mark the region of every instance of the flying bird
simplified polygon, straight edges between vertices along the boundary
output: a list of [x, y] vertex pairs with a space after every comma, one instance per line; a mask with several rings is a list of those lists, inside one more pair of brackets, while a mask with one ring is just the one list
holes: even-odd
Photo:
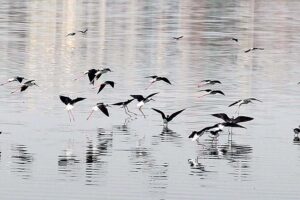
[[21, 87], [16, 90], [10, 93], [12, 94], [18, 91], [19, 89], [21, 93], [22, 92], [29, 88], [29, 87], [33, 86], [37, 86], [38, 88], [38, 86], [35, 82], [35, 80], [31, 80], [24, 82], [21, 86]]
[[88, 31], [87, 27], [85, 30], [81, 30], [77, 31], [79, 32], [83, 34], [84, 34]]
[[69, 32], [66, 36], [66, 37], [71, 36], [75, 36], [77, 34], [74, 32], [70, 33]]
[[158, 93], [153, 93], [147, 96], [148, 97], [144, 97], [141, 95], [129, 95], [138, 101], [137, 107], [144, 117], [146, 117], [143, 112], [142, 109], [143, 106], [148, 102], [152, 100], [154, 101], [154, 99], [150, 98], [153, 96], [159, 93], [157, 92]]
[[23, 80], [28, 80], [26, 78], [18, 76], [14, 76], [16, 77], [10, 78], [8, 79], [7, 82], [1, 84], [0, 86], [13, 82], [17, 82], [22, 83]]
[[300, 132], [300, 124], [299, 127], [294, 129], [294, 132], [296, 136], [298, 136]]
[[238, 42], [238, 39], [233, 37], [230, 39], [236, 42]]
[[99, 111], [99, 110], [103, 113], [108, 117], [109, 117], [109, 113], [107, 107], [111, 107], [108, 105], [103, 104], [105, 103], [97, 103], [96, 106], [93, 107], [91, 112], [87, 118], [87, 120], [90, 118], [94, 111]]
[[228, 106], [229, 107], [236, 105], [238, 105], [238, 108], [236, 112], [239, 114], [239, 110], [242, 105], [246, 104], [253, 103], [253, 101], [263, 102], [261, 100], [254, 98], [247, 98], [245, 99], [241, 99], [237, 101], [236, 101]]
[[200, 90], [199, 92], [202, 92], [206, 93], [199, 97], [200, 98], [208, 95], [212, 95], [219, 94], [226, 96], [225, 95], [221, 90], [215, 90], [208, 89], [204, 90]]
[[109, 69], [111, 68], [102, 68], [95, 71], [91, 71], [93, 72], [88, 73], [89, 79], [91, 84], [94, 84], [95, 80], [98, 80], [101, 76], [101, 75], [106, 73], [109, 72], [113, 72]]
[[68, 112], [68, 114], [70, 122], [71, 122], [72, 119], [71, 118], [72, 115], [73, 121], [75, 121], [74, 114], [73, 116], [72, 109], [74, 108], [74, 104], [87, 98], [78, 97], [74, 99], [72, 99], [68, 97], [60, 95], [59, 97], [62, 102], [67, 106], [65, 108]]
[[264, 50], [264, 48], [260, 48], [254, 47], [255, 48], [250, 48], [250, 49], [243, 51], [246, 53], [251, 52], [249, 51], [260, 50]]
[[202, 80], [198, 86], [199, 87], [201, 87], [207, 85], [221, 84], [222, 83], [218, 80], [203, 80], [203, 82]]
[[113, 89], [114, 88], [114, 84], [116, 84], [112, 81], [106, 81], [99, 86], [99, 90], [98, 90], [97, 94], [101, 92], [106, 85], [110, 85]]
[[161, 77], [155, 75], [151, 76], [144, 77], [146, 78], [151, 78], [150, 83], [150, 85], [146, 88], [145, 89], [151, 88], [149, 87], [154, 83], [159, 81], [163, 81], [171, 85], [171, 82], [165, 77]]
[[167, 115], [167, 116], [161, 111], [157, 109], [153, 108], [152, 108], [153, 110], [161, 114], [163, 121], [164, 125], [165, 125], [167, 126], [169, 122], [179, 114], [185, 110], [185, 109], [180, 110], [170, 115]]
[[181, 36], [177, 37], [173, 37], [173, 39], [178, 40], [183, 38], [185, 36]]
[[138, 115], [136, 113], [129, 111], [128, 106], [126, 106], [134, 100], [135, 99], [129, 99], [129, 100], [122, 102], [120, 102], [112, 104], [110, 105], [118, 106], [122, 106], [120, 107], [124, 108], [126, 114], [131, 117], [132, 116], [128, 113], [133, 113], [131, 114]]
[[214, 134], [216, 138], [218, 136], [217, 134], [222, 131], [224, 127], [223, 123], [217, 123], [219, 124], [214, 124], [216, 125], [206, 127], [199, 131], [194, 131], [189, 135], [189, 139], [190, 137], [192, 141], [198, 140], [200, 136], [201, 137], [205, 132], [211, 132], [213, 136]]

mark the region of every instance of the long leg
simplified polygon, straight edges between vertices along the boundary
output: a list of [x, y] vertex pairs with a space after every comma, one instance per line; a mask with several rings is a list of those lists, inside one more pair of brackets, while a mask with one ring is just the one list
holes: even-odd
[[154, 82], [151, 82], [149, 86], [146, 88], [145, 89], [145, 90], [149, 89]]
[[137, 115], [137, 114], [129, 110], [127, 106], [124, 107], [126, 108], [128, 113], [133, 113], [131, 114]]
[[70, 111], [71, 115], [73, 119], [74, 122], [75, 120], [74, 116], [71, 109]]
[[141, 106], [139, 109], [142, 114], [144, 117], [145, 119], [146, 117], [141, 108]]
[[19, 88], [15, 90], [10, 93], [12, 94], [16, 93], [19, 89]]
[[89, 119], [93, 113], [94, 111], [93, 109], [87, 118], [88, 121]]
[[130, 117], [132, 116], [127, 112], [126, 107], [124, 107], [124, 109], [124, 110], [126, 114]]
[[201, 98], [208, 95], [209, 94], [204, 94], [204, 95], [197, 97], [200, 98]]
[[71, 118], [70, 113], [71, 112], [67, 111], [68, 113], [69, 120], [71, 123]]

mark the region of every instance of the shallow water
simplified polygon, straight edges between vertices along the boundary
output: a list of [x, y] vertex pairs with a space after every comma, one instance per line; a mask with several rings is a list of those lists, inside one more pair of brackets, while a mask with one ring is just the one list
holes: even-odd
[[[36, 80], [40, 87], [31, 87], [24, 93], [10, 95], [18, 86], [17, 82], [0, 87], [0, 128], [3, 132], [0, 136], [0, 199], [62, 199], [218, 199], [298, 199], [299, 189], [300, 146], [293, 142], [293, 129], [299, 125], [300, 112], [299, 61], [300, 2], [296, 1], [200, 1], [98, 1], [94, 0], [78, 1], [5, 1], [0, 4], [0, 53], [1, 83], [13, 76], [18, 75]], [[254, 117], [253, 121], [244, 123], [247, 129], [234, 129], [233, 141], [228, 141], [226, 129], [214, 143], [207, 135], [192, 143], [187, 137], [191, 132], [221, 122], [209, 114], [224, 112], [230, 116], [234, 114], [236, 108], [227, 108], [235, 100], [254, 96], [264, 102], [241, 106], [241, 114]], [[128, 118], [122, 109], [117, 107], [109, 108], [110, 118], [96, 112], [88, 122], [86, 118], [96, 102], [114, 103], [127, 100], [130, 94], [148, 94], [159, 91], [154, 102], [147, 103], [143, 110], [148, 117]], [[108, 66], [114, 71], [101, 76], [100, 81], [111, 80], [117, 82], [114, 89], [107, 87], [99, 94], [89, 85], [86, 77], [77, 81], [73, 79], [88, 69], [102, 66]], [[226, 96], [210, 96], [200, 99], [197, 84], [204, 79], [219, 79], [223, 84], [210, 87], [223, 90]], [[77, 121], [70, 123], [63, 104], [59, 100], [58, 95], [79, 96], [88, 98], [75, 106], [74, 114]], [[169, 124], [169, 130], [164, 129], [159, 114], [152, 111], [151, 106], [169, 113], [189, 107]], [[143, 77], [155, 74], [168, 77], [173, 84], [156, 83], [148, 90], [144, 90], [150, 83]], [[89, 28], [85, 35], [78, 33], [73, 37], [65, 37], [68, 33]], [[243, 52], [252, 46], [263, 47], [264, 51]], [[199, 165], [191, 167], [187, 160], [198, 158]], [[138, 112], [134, 102], [128, 106], [131, 111]], [[172, 36], [185, 36], [180, 40], [173, 40]], [[232, 41], [231, 37], [239, 37], [239, 43]]]

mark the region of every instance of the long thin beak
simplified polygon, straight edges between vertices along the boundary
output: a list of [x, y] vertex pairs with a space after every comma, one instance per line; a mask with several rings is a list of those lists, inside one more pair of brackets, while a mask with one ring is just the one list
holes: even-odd
[[94, 111], [93, 109], [87, 118], [88, 121], [89, 119], [93, 113]]

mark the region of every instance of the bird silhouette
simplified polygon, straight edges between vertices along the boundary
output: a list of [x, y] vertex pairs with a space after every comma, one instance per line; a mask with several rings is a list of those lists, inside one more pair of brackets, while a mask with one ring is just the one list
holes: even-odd
[[152, 108], [153, 110], [161, 114], [163, 121], [164, 125], [165, 125], [167, 126], [169, 122], [173, 120], [173, 118], [174, 118], [179, 114], [185, 110], [186, 109], [183, 109], [173, 113], [174, 114], [169, 115], [165, 115], [162, 111], [158, 110], [159, 109]]
[[73, 116], [72, 109], [74, 108], [74, 104], [75, 104], [80, 101], [84, 100], [87, 98], [78, 97], [74, 99], [72, 99], [69, 97], [64, 96], [60, 95], [59, 97], [62, 102], [66, 105], [66, 108], [65, 108], [68, 112], [68, 114], [70, 122], [72, 121], [71, 117], [72, 115], [73, 121], [75, 121], [74, 114]]

